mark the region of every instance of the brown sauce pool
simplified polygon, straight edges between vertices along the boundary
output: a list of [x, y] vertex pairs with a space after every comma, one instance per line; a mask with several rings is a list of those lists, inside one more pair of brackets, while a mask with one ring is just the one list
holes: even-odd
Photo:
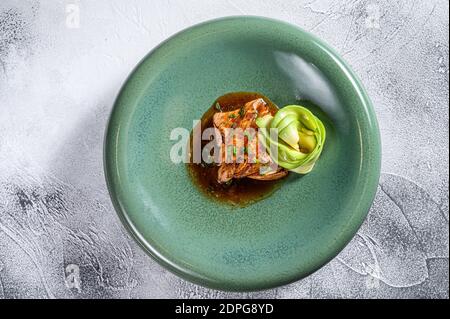
[[[191, 161], [186, 165], [190, 175], [194, 183], [200, 190], [210, 198], [228, 204], [236, 206], [245, 206], [267, 197], [275, 191], [283, 180], [266, 181], [254, 180], [249, 178], [233, 179], [231, 183], [227, 184], [221, 184], [217, 182], [217, 177], [219, 166], [215, 165], [208, 165], [204, 163], [196, 164]], [[263, 98], [268, 105], [273, 114], [279, 109], [276, 105], [266, 97], [260, 94], [251, 92], [237, 92], [224, 95], [215, 100], [211, 107], [205, 112], [201, 119], [202, 130], [208, 128], [213, 127], [213, 115], [219, 111], [216, 106], [218, 102], [223, 113], [241, 108], [245, 103], [258, 98]], [[207, 142], [209, 141], [202, 141], [202, 148]]]

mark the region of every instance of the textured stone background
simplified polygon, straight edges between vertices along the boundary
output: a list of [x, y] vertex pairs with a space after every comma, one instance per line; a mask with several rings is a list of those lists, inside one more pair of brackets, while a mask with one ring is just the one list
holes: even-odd
[[[149, 1], [49, 1], [1, 0], [0, 5], [0, 298], [52, 298], [207, 297], [346, 298], [449, 298], [449, 292], [449, 121], [449, 12], [447, 0], [421, 1], [310, 0], [300, 1], [187, 1], [183, 0]], [[146, 255], [129, 237], [119, 222], [109, 200], [102, 172], [102, 142], [105, 122], [118, 89], [132, 68], [150, 49], [172, 34], [195, 23], [216, 17], [249, 14], [274, 17], [296, 24], [324, 39], [341, 53], [359, 75], [373, 100], [380, 124], [383, 144], [382, 176], [373, 208], [359, 233], [343, 252], [326, 266], [308, 278], [278, 289], [254, 293], [226, 293], [207, 289], [185, 282], [162, 268]]]

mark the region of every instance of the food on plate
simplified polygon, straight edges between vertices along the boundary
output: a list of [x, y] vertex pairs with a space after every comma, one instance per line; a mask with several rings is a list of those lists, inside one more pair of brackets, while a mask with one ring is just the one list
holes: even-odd
[[[238, 205], [245, 205], [265, 197], [273, 192], [290, 172], [305, 174], [310, 172], [321, 154], [325, 140], [325, 128], [321, 121], [307, 109], [301, 106], [291, 105], [280, 109], [268, 98], [258, 93], [238, 92], [227, 94], [218, 98], [203, 116], [200, 122], [202, 134], [206, 130], [211, 130], [210, 138], [201, 141], [202, 159], [200, 163], [189, 161], [188, 166], [190, 174], [201, 190], [219, 200]], [[193, 134], [191, 134], [190, 146], [193, 146]]]

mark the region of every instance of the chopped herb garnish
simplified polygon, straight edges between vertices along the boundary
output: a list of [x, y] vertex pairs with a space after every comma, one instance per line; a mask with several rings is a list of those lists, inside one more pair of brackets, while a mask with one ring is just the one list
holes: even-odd
[[230, 118], [236, 118], [236, 115], [233, 113], [228, 116]]
[[241, 107], [239, 111], [239, 113], [240, 117], [244, 117], [245, 113], [244, 107]]
[[247, 154], [248, 152], [248, 148], [246, 145], [244, 148], [244, 154]]
[[236, 155], [237, 151], [237, 150], [236, 146], [233, 146], [233, 155]]
[[219, 102], [216, 102], [216, 103], [215, 107], [218, 111], [223, 112], [223, 111]]

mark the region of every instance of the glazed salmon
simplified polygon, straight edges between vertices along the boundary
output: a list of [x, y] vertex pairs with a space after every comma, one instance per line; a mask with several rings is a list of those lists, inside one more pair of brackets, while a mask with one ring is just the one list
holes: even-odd
[[219, 129], [222, 135], [225, 136], [225, 128], [240, 128], [244, 130], [251, 127], [253, 128], [257, 128], [255, 121], [257, 117], [261, 117], [271, 112], [266, 102], [261, 98], [255, 100], [248, 102], [242, 107], [233, 111], [227, 112], [221, 112], [214, 114], [213, 119], [214, 126]]
[[[243, 178], [247, 177], [259, 180], [273, 180], [281, 178], [287, 175], [287, 171], [281, 168], [275, 171], [270, 171], [264, 174], [261, 173], [261, 167], [267, 166], [273, 162], [267, 153], [258, 152], [258, 140], [256, 131], [257, 127], [255, 120], [258, 118], [271, 113], [267, 103], [261, 98], [259, 98], [248, 102], [242, 107], [233, 111], [227, 112], [219, 112], [214, 114], [213, 119], [214, 128], [218, 128], [225, 142], [232, 136], [226, 136], [231, 132], [227, 129], [242, 129], [234, 131], [233, 143], [231, 150], [227, 150], [225, 144], [222, 144], [221, 150], [222, 156], [222, 163], [218, 171], [218, 183], [226, 183], [235, 178]], [[240, 136], [249, 128], [254, 128], [253, 135]], [[256, 161], [257, 154], [261, 161]]]

